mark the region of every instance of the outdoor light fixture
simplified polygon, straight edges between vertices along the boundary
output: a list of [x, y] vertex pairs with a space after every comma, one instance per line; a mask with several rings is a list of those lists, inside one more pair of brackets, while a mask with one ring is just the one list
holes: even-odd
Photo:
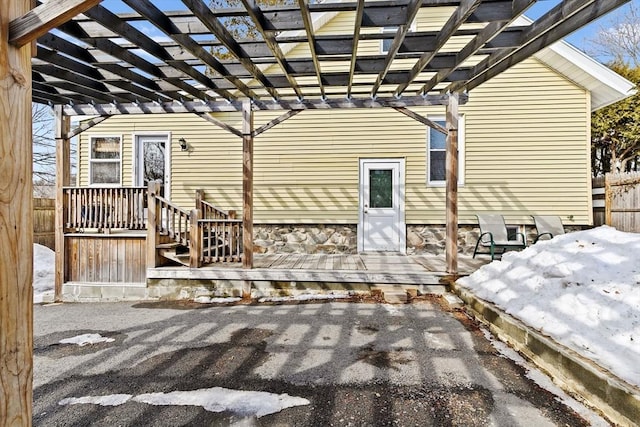
[[180, 138], [178, 141], [180, 145], [181, 151], [186, 151], [188, 150], [188, 146], [186, 141], [184, 138]]

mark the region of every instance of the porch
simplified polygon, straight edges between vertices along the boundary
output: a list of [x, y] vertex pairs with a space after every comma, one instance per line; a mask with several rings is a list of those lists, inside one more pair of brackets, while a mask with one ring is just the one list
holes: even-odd
[[[448, 276], [445, 272], [446, 262], [444, 254], [434, 255], [405, 255], [394, 253], [365, 253], [352, 255], [336, 254], [255, 254], [253, 270], [242, 268], [241, 262], [211, 264], [196, 268], [181, 266], [164, 266], [138, 269], [140, 278], [135, 281], [102, 281], [97, 273], [93, 280], [68, 281], [63, 287], [62, 299], [66, 301], [89, 301], [163, 299], [194, 299], [200, 297], [238, 297], [242, 296], [254, 298], [278, 296], [294, 296], [302, 294], [360, 294], [369, 295], [379, 290], [387, 300], [406, 298], [407, 292], [441, 294], [448, 290]], [[469, 274], [488, 262], [489, 258], [473, 259], [468, 255], [459, 254], [461, 274]], [[123, 239], [127, 234], [117, 233], [111, 236], [92, 236], [97, 239]], [[102, 257], [106, 268], [102, 274], [109, 274], [109, 253]], [[136, 276], [126, 273], [136, 259], [126, 263], [124, 276], [130, 278]], [[119, 264], [111, 262], [111, 270]]]
[[[181, 299], [202, 296], [238, 296], [291, 295], [297, 293], [332, 291], [349, 291], [369, 293], [379, 285], [392, 286], [401, 294], [411, 288], [423, 293], [440, 293], [446, 290], [447, 265], [444, 253], [408, 255], [391, 252], [348, 254], [254, 253], [249, 266], [246, 262], [244, 221], [236, 218], [235, 212], [223, 210], [206, 201], [204, 191], [196, 191], [193, 210], [188, 211], [159, 196], [159, 183], [150, 182], [148, 187], [89, 188], [71, 187], [63, 189], [62, 215], [64, 226], [64, 284], [61, 290], [62, 299], [71, 301], [155, 298]], [[488, 261], [459, 253], [459, 274], [469, 274]]]

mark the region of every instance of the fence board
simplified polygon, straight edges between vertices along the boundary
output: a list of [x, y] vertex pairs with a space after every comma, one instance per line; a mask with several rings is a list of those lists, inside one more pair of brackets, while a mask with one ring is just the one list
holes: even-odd
[[640, 172], [632, 172], [630, 173], [624, 173], [608, 174], [604, 177], [594, 178], [592, 182], [594, 225], [598, 226], [604, 224], [610, 225], [621, 231], [630, 232], [640, 232]]
[[146, 240], [144, 236], [83, 235], [66, 235], [69, 273], [66, 281], [76, 282], [119, 283], [142, 283], [146, 281], [146, 266], [144, 256], [146, 252]]
[[55, 250], [55, 199], [39, 198], [33, 198], [33, 232], [34, 242]]

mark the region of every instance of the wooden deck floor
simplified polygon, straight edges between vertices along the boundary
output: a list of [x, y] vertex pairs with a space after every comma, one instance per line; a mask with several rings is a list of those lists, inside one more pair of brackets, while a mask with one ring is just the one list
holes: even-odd
[[[311, 255], [303, 254], [254, 254], [254, 268], [250, 270], [244, 269], [238, 264], [218, 264], [195, 269], [183, 267], [161, 267], [147, 270], [148, 279], [226, 280], [237, 280], [283, 282], [367, 283], [420, 285], [425, 284], [439, 284], [446, 271], [444, 256], [426, 255], [406, 255], [386, 253], [370, 253], [366, 254], [342, 255], [318, 254]], [[461, 255], [459, 259], [459, 273], [463, 275], [470, 274], [489, 260], [484, 258], [476, 259]]]

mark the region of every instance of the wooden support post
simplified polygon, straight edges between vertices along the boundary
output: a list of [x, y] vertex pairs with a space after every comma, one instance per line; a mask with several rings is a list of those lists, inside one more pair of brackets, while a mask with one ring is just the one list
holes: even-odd
[[[253, 150], [253, 112], [251, 108], [251, 100], [243, 100], [242, 109], [243, 156], [243, 259], [242, 257], [243, 268], [249, 269], [253, 268]], [[250, 298], [251, 294], [251, 281], [245, 281], [243, 285], [242, 297], [246, 299]]]
[[198, 221], [201, 217], [201, 212], [199, 209], [195, 209], [190, 212], [190, 243], [189, 247], [190, 253], [190, 268], [198, 268], [201, 266], [200, 259], [200, 255], [202, 252], [202, 242], [200, 232], [199, 233]]
[[147, 249], [147, 268], [156, 268], [159, 264], [159, 257], [157, 251], [157, 247], [159, 236], [157, 231], [158, 211], [156, 201], [156, 197], [159, 193], [160, 189], [159, 183], [155, 181], [150, 181], [148, 184], [148, 200], [147, 207], [148, 205], [147, 218], [147, 237], [146, 241]]
[[449, 96], [446, 112], [446, 127], [448, 131], [446, 142], [446, 242], [445, 247], [447, 272], [453, 275], [457, 274], [458, 226], [458, 210], [457, 201], [458, 179], [458, 126], [459, 118], [458, 114], [459, 97], [459, 93], [452, 93]]
[[70, 120], [69, 116], [64, 115], [62, 106], [57, 105], [54, 110], [56, 125], [55, 131], [56, 145], [56, 189], [55, 212], [55, 278], [54, 297], [57, 302], [62, 301], [62, 291], [67, 269], [66, 262], [66, 256], [64, 216], [65, 202], [63, 188], [70, 185], [70, 140], [66, 137], [70, 128]]
[[243, 268], [253, 268], [253, 113], [250, 100], [245, 100], [242, 105], [242, 111], [243, 151]]
[[613, 198], [611, 182], [611, 173], [606, 173], [605, 176], [605, 182], [604, 186], [605, 194], [605, 216], [604, 220], [605, 225], [612, 226], [612, 200]]
[[30, 426], [32, 422], [33, 334], [33, 212], [31, 70], [31, 43], [18, 48], [9, 44], [9, 21], [27, 14], [31, 5], [31, 0], [3, 0], [0, 4], [0, 92], [0, 424], [11, 426]]
[[204, 198], [204, 190], [200, 189], [197, 189], [195, 192], [195, 209], [201, 209], [201, 203]]

